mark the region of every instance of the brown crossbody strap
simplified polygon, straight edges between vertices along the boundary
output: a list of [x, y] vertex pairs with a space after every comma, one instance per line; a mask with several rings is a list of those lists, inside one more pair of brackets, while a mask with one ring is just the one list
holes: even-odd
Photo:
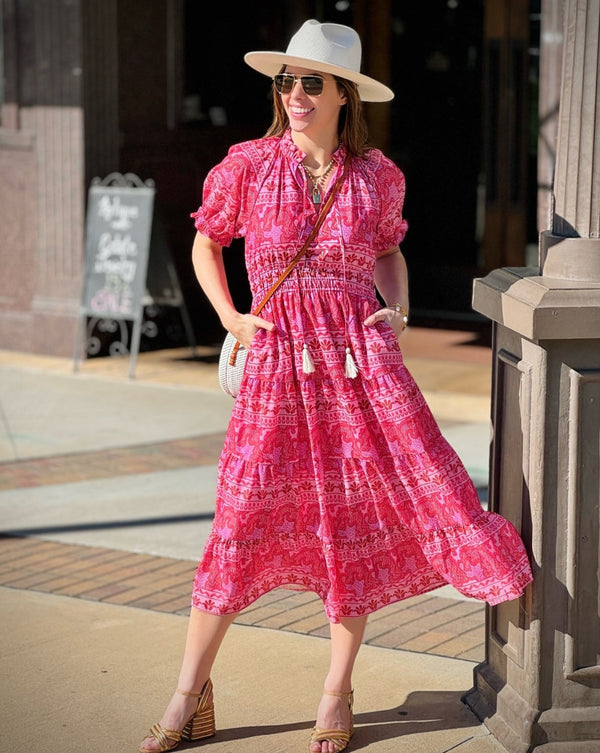
[[[302, 247], [284, 271], [271, 287], [263, 299], [252, 313], [258, 315], [284, 280], [288, 277], [300, 260], [305, 254], [318, 232], [328, 212], [332, 205], [336, 195], [344, 180], [347, 172], [350, 156], [347, 155], [342, 173], [334, 185], [326, 202], [322, 206], [314, 226]], [[237, 353], [242, 344], [237, 341], [230, 355], [229, 364], [234, 367]]]

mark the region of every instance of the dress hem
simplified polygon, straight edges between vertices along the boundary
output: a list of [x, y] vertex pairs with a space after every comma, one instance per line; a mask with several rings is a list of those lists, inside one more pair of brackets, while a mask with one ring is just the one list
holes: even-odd
[[503, 593], [491, 594], [486, 598], [465, 593], [440, 576], [409, 589], [401, 589], [394, 587], [383, 590], [378, 594], [370, 597], [357, 599], [356, 603], [347, 605], [343, 608], [333, 609], [327, 602], [327, 598], [323, 591], [314, 584], [310, 585], [293, 580], [273, 579], [269, 582], [254, 586], [251, 590], [233, 602], [226, 602], [207, 595], [202, 597], [194, 592], [191, 599], [191, 607], [218, 616], [235, 614], [247, 608], [264, 595], [279, 588], [294, 591], [309, 591], [315, 593], [323, 602], [325, 613], [329, 622], [338, 623], [344, 618], [365, 616], [374, 613], [387, 606], [417, 596], [425, 594], [447, 585], [452, 585], [457, 591], [465, 596], [494, 606], [502, 602], [520, 598], [530, 581], [526, 578], [518, 579], [511, 589], [505, 589]]

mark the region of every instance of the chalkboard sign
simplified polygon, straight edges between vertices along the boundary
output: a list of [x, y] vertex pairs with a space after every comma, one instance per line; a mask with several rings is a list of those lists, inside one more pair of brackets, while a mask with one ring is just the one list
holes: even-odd
[[82, 308], [86, 314], [110, 318], [136, 319], [140, 312], [141, 299], [145, 290], [155, 188], [148, 186], [133, 187], [95, 184], [90, 187], [86, 227], [85, 276]]
[[[86, 229], [84, 280], [80, 320], [88, 316], [106, 319], [132, 320], [134, 324], [132, 338], [130, 375], [132, 375], [139, 346], [143, 308], [143, 297], [145, 293], [155, 190], [152, 181], [143, 182], [133, 174], [112, 173], [103, 180], [95, 179], [89, 190]], [[75, 370], [77, 369], [78, 355], [82, 333], [81, 320], [75, 354]]]

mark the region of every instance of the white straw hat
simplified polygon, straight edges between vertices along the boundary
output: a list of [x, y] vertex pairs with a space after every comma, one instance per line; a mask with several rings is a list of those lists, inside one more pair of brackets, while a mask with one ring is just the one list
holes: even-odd
[[357, 83], [360, 98], [364, 101], [377, 102], [390, 101], [394, 96], [393, 91], [383, 84], [360, 73], [361, 59], [361, 43], [357, 32], [348, 26], [331, 23], [321, 23], [312, 19], [305, 22], [292, 37], [285, 53], [269, 51], [256, 51], [247, 53], [244, 57], [245, 62], [254, 69], [268, 76], [272, 77], [278, 73], [283, 65], [289, 65], [308, 68], [316, 72], [329, 73]]

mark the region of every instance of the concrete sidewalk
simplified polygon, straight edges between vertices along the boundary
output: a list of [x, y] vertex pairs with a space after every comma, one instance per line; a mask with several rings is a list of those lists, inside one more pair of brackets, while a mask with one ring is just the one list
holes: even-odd
[[[19, 753], [98, 753], [136, 751], [151, 724], [159, 718], [176, 681], [186, 624], [186, 618], [26, 591], [0, 589], [5, 628], [2, 632], [3, 677], [5, 692], [2, 707], [3, 750]], [[314, 637], [233, 625], [225, 640], [213, 672], [218, 733], [211, 740], [181, 745], [182, 750], [202, 748], [212, 752], [277, 753], [306, 750], [328, 658], [328, 642]], [[452, 750], [462, 753], [498, 753], [503, 750], [459, 700], [463, 691], [470, 686], [472, 666], [469, 662], [407, 652], [364, 646], [356, 663], [355, 735], [349, 750], [366, 750], [381, 753], [440, 753]]]
[[[5, 689], [2, 728], [11, 750], [40, 753], [51, 750], [135, 750], [149, 725], [158, 719], [175, 681], [183, 644], [193, 571], [211, 523], [216, 462], [233, 401], [218, 390], [214, 350], [200, 349], [195, 359], [185, 350], [140, 354], [134, 380], [128, 379], [128, 359], [93, 359], [73, 375], [71, 361], [0, 351], [0, 510], [5, 538], [0, 540], [0, 598], [6, 623], [2, 638]], [[356, 672], [356, 733], [351, 750], [487, 753], [502, 750], [460, 702], [460, 694], [470, 688], [473, 667], [482, 657], [483, 606], [446, 588], [381, 611], [372, 617]], [[203, 746], [210, 750], [273, 751], [305, 749], [327, 661], [326, 623], [317, 597], [279, 590], [264, 597], [234, 624], [214, 671], [219, 734]], [[489, 434], [490, 353], [467, 333], [410, 329], [403, 338], [404, 357], [443, 429], [485, 496]]]

